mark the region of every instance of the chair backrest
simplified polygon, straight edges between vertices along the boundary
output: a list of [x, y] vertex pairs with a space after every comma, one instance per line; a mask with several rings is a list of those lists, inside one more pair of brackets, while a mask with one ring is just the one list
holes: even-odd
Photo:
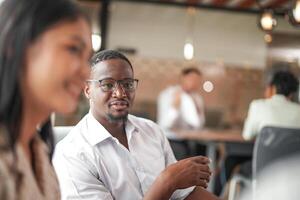
[[53, 126], [54, 138], [55, 144], [56, 144], [66, 136], [71, 130], [74, 126], [55, 126], [54, 128]]
[[258, 177], [265, 167], [269, 166], [273, 163], [298, 154], [300, 155], [300, 129], [283, 128], [275, 127], [264, 127], [256, 139], [254, 147], [253, 160], [253, 164], [252, 168], [253, 170], [253, 179], [257, 181]]

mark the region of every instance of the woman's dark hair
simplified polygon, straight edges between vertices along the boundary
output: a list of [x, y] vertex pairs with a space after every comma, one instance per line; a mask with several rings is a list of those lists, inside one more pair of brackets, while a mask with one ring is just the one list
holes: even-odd
[[297, 92], [299, 88], [299, 81], [294, 74], [289, 71], [288, 71], [278, 70], [280, 71], [275, 71], [273, 75], [271, 81], [270, 79], [269, 85], [274, 86], [275, 86], [276, 90], [276, 93], [279, 94], [283, 95], [287, 97], [292, 94]]
[[[22, 109], [21, 78], [24, 73], [24, 64], [26, 49], [43, 33], [56, 24], [63, 21], [74, 21], [81, 17], [87, 18], [77, 5], [68, 0], [4, 0], [0, 7], [0, 124], [5, 127], [6, 131], [8, 134], [4, 136], [8, 141], [10, 147], [13, 151], [16, 142], [19, 137], [20, 132], [23, 108]], [[49, 146], [50, 152], [50, 156], [52, 155], [54, 146], [51, 124], [50, 119], [41, 126], [39, 133], [42, 139]]]

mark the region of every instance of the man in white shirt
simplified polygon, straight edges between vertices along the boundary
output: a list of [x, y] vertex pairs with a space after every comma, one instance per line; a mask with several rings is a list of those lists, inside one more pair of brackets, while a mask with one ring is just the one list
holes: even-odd
[[205, 190], [211, 173], [208, 166], [209, 160], [204, 157], [196, 157], [177, 162], [162, 131], [156, 124], [149, 120], [136, 117], [128, 114], [133, 102], [138, 82], [134, 77], [131, 63], [124, 55], [112, 50], [105, 50], [92, 57], [92, 70], [91, 77], [85, 89], [85, 93], [90, 103], [90, 111], [56, 147], [53, 163], [58, 176], [62, 195], [62, 199], [76, 199], [135, 200], [146, 199], [150, 200], [171, 199], [205, 199], [212, 200], [217, 198]]
[[[159, 96], [158, 99], [157, 121], [160, 126], [164, 128], [166, 135], [170, 141], [172, 147], [178, 160], [185, 157], [190, 156], [191, 152], [189, 147], [187, 141], [178, 138], [176, 134], [176, 130], [201, 130], [203, 127], [205, 122], [204, 107], [204, 103], [199, 91], [201, 84], [201, 78], [202, 74], [197, 68], [192, 67], [186, 68], [182, 71], [181, 76], [180, 85], [171, 86], [162, 91]], [[200, 153], [204, 154], [205, 148], [197, 146], [202, 149]], [[182, 153], [184, 149], [185, 154]]]
[[265, 91], [265, 95], [266, 99], [261, 99], [252, 101], [249, 108], [248, 115], [245, 122], [243, 132], [243, 136], [246, 140], [250, 140], [255, 138], [262, 128], [266, 126], [272, 126], [292, 128], [300, 128], [300, 105], [291, 101], [292, 97], [298, 92], [299, 84], [298, 80], [291, 72], [287, 71], [276, 71], [273, 76]]

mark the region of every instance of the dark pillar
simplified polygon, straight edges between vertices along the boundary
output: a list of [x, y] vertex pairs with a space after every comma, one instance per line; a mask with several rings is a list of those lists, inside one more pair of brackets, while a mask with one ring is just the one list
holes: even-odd
[[100, 20], [99, 19], [100, 24], [101, 40], [101, 46], [100, 50], [103, 50], [107, 48], [107, 42], [108, 28], [109, 14], [109, 10], [110, 0], [101, 0], [101, 10], [99, 14]]

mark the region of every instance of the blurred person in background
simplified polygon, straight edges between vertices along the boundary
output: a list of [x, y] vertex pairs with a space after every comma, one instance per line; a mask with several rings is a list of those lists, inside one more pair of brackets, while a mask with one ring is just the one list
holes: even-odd
[[185, 159], [177, 162], [172, 152], [167, 139], [158, 125], [149, 120], [130, 115], [129, 111], [133, 104], [138, 82], [134, 77], [133, 67], [127, 57], [117, 51], [105, 50], [94, 55], [91, 61], [92, 72], [85, 89], [85, 94], [90, 104], [90, 111], [71, 131], [66, 137], [57, 144], [53, 162], [58, 176], [62, 194], [62, 199], [102, 199], [131, 200], [150, 199], [148, 200], [183, 199], [190, 200], [195, 199], [212, 200], [217, 198], [205, 190], [211, 175], [208, 165], [209, 159], [201, 156]]
[[260, 99], [252, 101], [249, 107], [248, 115], [245, 121], [243, 132], [243, 137], [247, 140], [251, 140], [255, 138], [262, 128], [266, 126], [270, 126], [292, 128], [300, 128], [300, 107], [298, 103], [292, 102], [292, 98], [298, 93], [299, 87], [299, 81], [294, 74], [288, 71], [283, 71], [279, 70], [279, 71], [274, 72], [265, 90], [265, 99]]
[[[298, 103], [292, 102], [293, 97], [298, 94], [299, 82], [295, 75], [291, 72], [286, 70], [277, 70], [272, 73], [271, 74], [266, 86], [264, 95], [264, 99], [253, 100], [250, 104], [248, 114], [244, 124], [244, 126], [242, 134], [245, 140], [254, 140], [257, 135], [259, 134], [263, 127], [269, 126], [291, 128], [300, 128], [300, 106]], [[215, 193], [219, 194], [227, 181], [231, 178], [233, 171], [237, 171], [244, 176], [248, 177], [252, 176], [252, 157], [246, 157], [228, 156], [225, 160], [224, 166], [225, 171], [223, 175], [224, 179], [225, 180], [221, 181], [221, 176], [217, 178], [216, 184], [222, 184], [215, 187], [216, 189]]]
[[[188, 141], [179, 138], [176, 133], [176, 130], [201, 130], [203, 127], [205, 122], [204, 107], [204, 103], [203, 99], [199, 93], [200, 90], [202, 74], [197, 68], [191, 67], [182, 70], [179, 85], [171, 86], [167, 88], [161, 92], [158, 98], [157, 122], [165, 131], [166, 135], [170, 142], [171, 146], [174, 151], [175, 155], [177, 159], [182, 159], [192, 155], [194, 150]], [[197, 147], [198, 150], [197, 154], [205, 155], [205, 147], [199, 144]]]
[[60, 195], [58, 181], [51, 162], [54, 145], [51, 125], [49, 116], [53, 112], [68, 114], [75, 111], [84, 83], [90, 72], [88, 63], [92, 50], [90, 25], [87, 18], [75, 4], [67, 0], [4, 0], [0, 7], [0, 130], [0, 199], [11, 200], [21, 199], [60, 200]]

